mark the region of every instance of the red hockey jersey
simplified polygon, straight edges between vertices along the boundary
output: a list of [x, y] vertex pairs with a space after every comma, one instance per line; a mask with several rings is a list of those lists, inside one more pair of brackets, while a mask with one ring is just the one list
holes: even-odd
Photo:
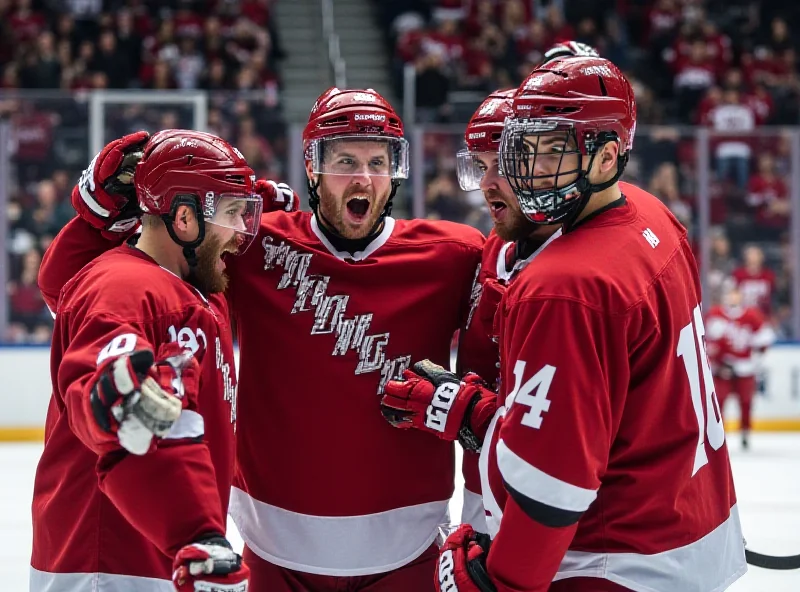
[[[478, 280], [473, 287], [470, 311], [465, 325], [460, 332], [457, 365], [457, 374], [461, 376], [469, 371], [479, 375], [490, 387], [495, 388], [499, 374], [499, 361], [497, 341], [493, 327], [495, 312], [505, 288], [503, 281], [498, 282], [498, 269], [503, 276], [505, 268], [504, 259], [507, 248], [512, 243], [506, 243], [492, 230], [483, 248]], [[487, 531], [481, 494], [479, 467], [479, 456], [477, 452], [463, 451], [462, 470], [465, 486], [462, 520], [470, 523], [476, 531], [483, 532]], [[473, 430], [480, 435], [480, 426], [473, 426]]]
[[659, 201], [638, 188], [622, 183], [626, 202], [587, 221], [565, 235], [559, 231], [529, 258], [508, 289], [500, 305], [501, 406], [490, 426], [480, 463], [487, 522], [493, 538], [487, 569], [500, 590], [546, 591], [552, 579], [583, 577], [607, 579], [630, 590], [659, 592], [723, 590], [746, 571], [743, 544], [723, 426], [704, 347], [698, 272], [683, 228]]
[[264, 214], [257, 242], [240, 258], [227, 260], [230, 279], [229, 299], [237, 324], [241, 353], [237, 476], [232, 494], [231, 514], [250, 549], [272, 563], [310, 573], [345, 576], [385, 572], [404, 565], [422, 553], [433, 542], [439, 524], [448, 521], [447, 508], [454, 486], [454, 446], [425, 433], [395, 429], [383, 419], [378, 406], [384, 385], [415, 361], [427, 358], [448, 367], [452, 334], [465, 322], [484, 238], [477, 230], [453, 223], [386, 219], [384, 230], [365, 250], [354, 255], [338, 252], [322, 233], [310, 212]]
[[[31, 590], [53, 592], [100, 591], [172, 591], [171, 562], [176, 550], [207, 533], [225, 533], [225, 518], [233, 472], [236, 408], [236, 384], [231, 333], [225, 299], [218, 295], [207, 301], [199, 292], [140, 251], [124, 244], [95, 259], [66, 284], [58, 300], [51, 354], [53, 393], [47, 415], [44, 450], [36, 472], [33, 501], [33, 550], [31, 564]], [[90, 381], [100, 361], [145, 347], [156, 352], [172, 341], [192, 351], [201, 368], [199, 394], [187, 392], [184, 410], [168, 435], [157, 443], [157, 449], [142, 456], [131, 455], [115, 444], [94, 440], [89, 403]], [[52, 285], [63, 285], [72, 266], [64, 262], [76, 254], [104, 244], [97, 232], [77, 217], [58, 236], [46, 254], [40, 275], [49, 306], [54, 307]]]
[[745, 308], [741, 307], [731, 308], [718, 305], [711, 308], [706, 319], [706, 337], [708, 353], [713, 366], [728, 365], [736, 376], [754, 376], [756, 372], [756, 363], [755, 356], [775, 341], [775, 333], [758, 308], [753, 307]]
[[772, 301], [772, 297], [775, 290], [776, 281], [775, 274], [772, 270], [766, 267], [755, 273], [751, 272], [744, 266], [734, 270], [731, 275], [742, 294], [742, 305], [749, 307], [757, 307], [766, 315], [771, 314]]

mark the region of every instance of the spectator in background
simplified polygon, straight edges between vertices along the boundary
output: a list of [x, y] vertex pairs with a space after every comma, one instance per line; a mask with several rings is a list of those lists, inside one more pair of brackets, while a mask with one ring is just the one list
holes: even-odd
[[73, 217], [74, 213], [68, 202], [59, 200], [58, 190], [53, 180], [45, 179], [38, 183], [36, 193], [36, 202], [33, 208], [26, 208], [20, 220], [21, 225], [33, 235], [39, 237], [46, 235], [52, 237]]
[[56, 51], [55, 37], [51, 31], [44, 31], [38, 37], [36, 44], [36, 51], [29, 54], [20, 76], [21, 85], [25, 88], [42, 89], [59, 87], [61, 83], [62, 66]]
[[787, 229], [790, 221], [791, 207], [788, 188], [786, 182], [780, 177], [775, 174], [775, 160], [771, 154], [764, 152], [759, 155], [757, 162], [757, 172], [749, 179], [746, 203], [753, 210], [760, 240], [768, 240], [774, 237], [776, 231]]
[[771, 315], [776, 282], [775, 272], [764, 265], [765, 258], [763, 250], [755, 244], [746, 246], [743, 250], [743, 265], [734, 270], [731, 276], [742, 295], [742, 306], [759, 308], [768, 319]]
[[710, 229], [711, 248], [710, 253], [710, 260], [705, 268], [707, 280], [708, 298], [712, 305], [720, 304], [725, 283], [730, 278], [737, 264], [732, 255], [730, 242], [723, 227], [717, 226]]
[[30, 333], [36, 336], [35, 341], [39, 343], [46, 343], [51, 336], [48, 327], [51, 316], [40, 293], [37, 282], [37, 277], [41, 260], [41, 252], [36, 248], [30, 248], [22, 257], [22, 268], [19, 280], [11, 282], [8, 286], [8, 292], [10, 308], [9, 320], [10, 324], [8, 337], [17, 342], [25, 340], [26, 333]]
[[424, 55], [417, 60], [415, 65], [417, 73], [416, 78], [416, 100], [418, 119], [423, 122], [435, 122], [445, 120], [447, 116], [448, 108], [447, 102], [450, 85], [450, 80], [445, 70], [445, 62], [440, 52], [434, 51]]
[[[748, 183], [751, 157], [750, 134], [756, 127], [756, 117], [751, 106], [743, 101], [740, 91], [735, 88], [728, 88], [722, 92], [721, 102], [709, 110], [706, 123], [715, 131], [725, 133], [715, 139], [716, 170], [718, 179], [723, 182], [732, 176], [738, 189], [744, 191]], [[741, 133], [739, 137], [728, 135], [732, 132]]]
[[690, 230], [692, 222], [692, 209], [681, 196], [680, 191], [678, 172], [677, 166], [671, 162], [662, 162], [656, 169], [650, 180], [647, 191], [652, 194], [658, 196], [665, 204], [683, 226]]

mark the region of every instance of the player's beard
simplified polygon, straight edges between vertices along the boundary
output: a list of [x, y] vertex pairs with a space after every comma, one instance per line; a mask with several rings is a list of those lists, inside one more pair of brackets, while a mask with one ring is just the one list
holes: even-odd
[[487, 202], [500, 201], [504, 203], [506, 210], [502, 220], [494, 219], [494, 228], [496, 233], [502, 240], [515, 242], [523, 240], [529, 237], [542, 227], [532, 222], [522, 213], [515, 195], [508, 196], [496, 190], [488, 189], [485, 195]]
[[[384, 210], [389, 197], [389, 190], [383, 195], [377, 195], [374, 186], [365, 188], [358, 186], [347, 188], [344, 195], [340, 198], [327, 191], [323, 180], [318, 189], [320, 197], [319, 212], [322, 218], [321, 223], [327, 226], [333, 226], [333, 230], [346, 239], [355, 240], [364, 238], [372, 232]], [[369, 207], [363, 218], [357, 223], [351, 222], [347, 214], [348, 202], [356, 194], [369, 195]]]
[[197, 264], [190, 272], [189, 282], [205, 295], [224, 292], [228, 284], [228, 278], [224, 271], [224, 267], [220, 270], [220, 259], [225, 251], [236, 252], [238, 245], [238, 240], [236, 236], [223, 245], [221, 239], [213, 234], [207, 234], [202, 243], [196, 250]]

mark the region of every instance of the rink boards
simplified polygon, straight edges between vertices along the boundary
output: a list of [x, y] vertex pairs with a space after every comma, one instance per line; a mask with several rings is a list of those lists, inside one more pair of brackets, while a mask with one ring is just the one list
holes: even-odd
[[[0, 347], [0, 441], [42, 440], [46, 413], [51, 391], [49, 353], [49, 347]], [[754, 430], [800, 430], [800, 342], [775, 344], [764, 357], [765, 377], [764, 391], [757, 396], [754, 409]], [[725, 416], [730, 429], [736, 429], [738, 417], [738, 409], [734, 401], [726, 407]]]

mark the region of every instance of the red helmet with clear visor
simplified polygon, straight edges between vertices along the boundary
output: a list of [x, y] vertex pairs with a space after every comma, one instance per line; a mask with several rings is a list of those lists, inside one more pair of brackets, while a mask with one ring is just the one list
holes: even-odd
[[[252, 242], [258, 229], [262, 210], [262, 197], [254, 192], [255, 174], [237, 149], [217, 136], [192, 130], [172, 129], [154, 134], [145, 147], [143, 157], [135, 169], [134, 182], [141, 209], [144, 213], [159, 216], [165, 219], [172, 238], [184, 246], [193, 249], [199, 245], [205, 234], [204, 222], [235, 230], [239, 238], [239, 254], [243, 253]], [[171, 223], [179, 205], [188, 205], [194, 208], [202, 222], [198, 239], [187, 245], [175, 238]]]
[[480, 184], [484, 174], [483, 164], [477, 157], [480, 153], [498, 152], [505, 119], [512, 114], [512, 99], [517, 89], [511, 89], [500, 91], [495, 91], [481, 104], [468, 123], [464, 136], [466, 147], [457, 153], [457, 175], [461, 189], [465, 191], [475, 191], [480, 189]]
[[[553, 60], [535, 69], [520, 86], [513, 100], [513, 113], [506, 122], [501, 140], [500, 157], [501, 168], [519, 201], [523, 213], [535, 223], [548, 224], [574, 219], [586, 204], [590, 195], [613, 185], [622, 174], [632, 146], [636, 121], [636, 106], [631, 85], [615, 65], [607, 59], [590, 57], [570, 57]], [[590, 184], [587, 173], [598, 150], [605, 144], [613, 141], [619, 144], [619, 156], [616, 174], [610, 179], [600, 184]], [[563, 165], [568, 155], [577, 155], [577, 166], [569, 169]], [[589, 157], [588, 164], [584, 165], [583, 157]]]
[[[404, 179], [408, 177], [409, 164], [407, 143], [403, 136], [403, 124], [391, 105], [379, 94], [372, 89], [358, 90], [341, 90], [337, 88], [330, 88], [317, 99], [303, 133], [305, 160], [311, 163], [311, 172], [316, 175], [353, 175], [365, 172], [373, 176], [387, 176], [393, 179]], [[357, 158], [335, 159], [330, 157], [338, 147], [347, 142], [375, 142], [387, 147], [385, 157], [371, 155], [362, 162]]]

